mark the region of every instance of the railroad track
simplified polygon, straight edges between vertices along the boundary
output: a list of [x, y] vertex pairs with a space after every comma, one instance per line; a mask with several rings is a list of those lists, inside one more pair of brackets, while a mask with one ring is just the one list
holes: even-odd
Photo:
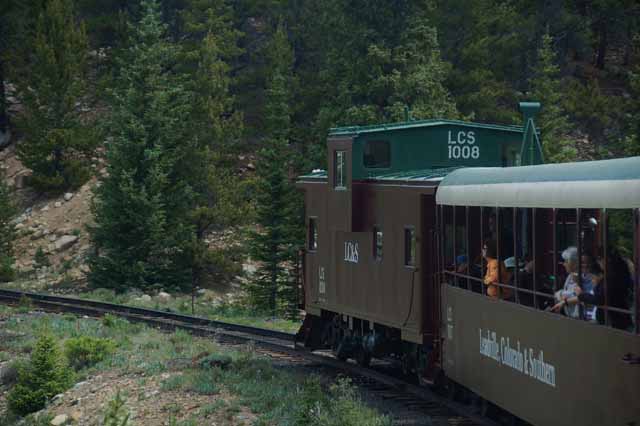
[[121, 316], [133, 322], [141, 322], [166, 330], [182, 329], [201, 336], [212, 336], [221, 343], [236, 344], [254, 342], [257, 351], [286, 363], [304, 363], [311, 367], [324, 368], [328, 374], [334, 373], [348, 376], [359, 387], [388, 407], [392, 407], [394, 423], [400, 425], [497, 425], [493, 421], [474, 413], [466, 406], [437, 395], [428, 389], [416, 386], [401, 379], [379, 371], [374, 368], [364, 368], [352, 363], [339, 361], [330, 354], [311, 352], [297, 345], [294, 334], [272, 330], [229, 323], [176, 313], [84, 299], [0, 289], [0, 304], [20, 305], [24, 300], [47, 311], [60, 312], [67, 312], [94, 317], [99, 317], [109, 314]]

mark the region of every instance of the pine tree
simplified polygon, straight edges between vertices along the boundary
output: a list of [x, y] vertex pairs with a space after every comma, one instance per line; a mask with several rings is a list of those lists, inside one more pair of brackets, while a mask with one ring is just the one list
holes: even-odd
[[[299, 74], [302, 78], [300, 85], [305, 101], [312, 102], [322, 99], [314, 115], [312, 128], [314, 138], [318, 144], [323, 146], [328, 128], [337, 125], [368, 124], [404, 120], [407, 106], [415, 118], [458, 118], [457, 108], [444, 83], [451, 68], [440, 56], [436, 33], [430, 18], [430, 7], [427, 2], [413, 1], [402, 1], [391, 7], [386, 3], [368, 0], [349, 1], [341, 0], [327, 0], [319, 11], [308, 5], [310, 13], [315, 13], [308, 24], [310, 36], [319, 37], [319, 41], [314, 42], [304, 37], [304, 43], [313, 43], [317, 50], [310, 55], [312, 60], [302, 61]], [[324, 162], [322, 153], [317, 159], [320, 164]], [[309, 131], [303, 128], [300, 133]]]
[[293, 186], [289, 179], [288, 173], [292, 163], [292, 151], [289, 146], [291, 119], [290, 105], [293, 55], [284, 25], [280, 24], [275, 32], [272, 40], [268, 47], [271, 71], [266, 90], [265, 122], [266, 126], [266, 137], [260, 150], [257, 165], [258, 179], [256, 201], [256, 214], [259, 230], [252, 235], [251, 248], [252, 257], [261, 263], [249, 288], [252, 303], [258, 308], [267, 309], [275, 314], [280, 308], [290, 315], [295, 311], [297, 291], [294, 286], [295, 278], [292, 273], [292, 267], [295, 260], [296, 240], [299, 234], [296, 230], [295, 218], [297, 202]]
[[16, 209], [11, 196], [10, 188], [5, 184], [3, 173], [0, 172], [0, 282], [12, 280], [14, 275], [13, 266], [13, 240], [15, 236], [15, 229], [12, 220], [16, 212]]
[[537, 120], [539, 124], [544, 154], [546, 162], [563, 162], [575, 159], [577, 152], [568, 136], [570, 127], [567, 116], [562, 106], [563, 95], [562, 82], [559, 76], [559, 67], [555, 61], [555, 53], [552, 46], [553, 40], [549, 34], [545, 34], [542, 38], [542, 44], [538, 52], [538, 61], [534, 71], [534, 75], [530, 81], [530, 98], [542, 103], [542, 110]]
[[179, 56], [177, 47], [164, 36], [166, 27], [161, 21], [158, 3], [154, 0], [142, 0], [143, 15], [135, 30], [132, 43], [120, 66], [120, 75], [113, 93], [110, 141], [107, 148], [108, 174], [97, 191], [93, 209], [96, 224], [91, 230], [96, 253], [90, 260], [92, 285], [123, 290], [130, 287], [147, 288], [186, 289], [191, 286], [194, 230], [191, 217], [195, 196], [191, 180], [194, 175], [192, 168], [198, 159], [197, 141], [193, 134], [191, 117], [193, 97], [186, 89], [182, 77], [171, 72]]
[[627, 123], [627, 135], [623, 141], [623, 150], [625, 155], [634, 156], [640, 156], [640, 64], [629, 74], [629, 82], [631, 90], [631, 94], [629, 101], [628, 109], [629, 111]]
[[88, 46], [84, 25], [77, 22], [72, 0], [47, 0], [42, 8], [33, 7], [37, 17], [34, 31], [26, 36], [26, 42], [20, 51], [11, 73], [25, 110], [17, 121], [17, 126], [24, 134], [24, 140], [17, 146], [18, 158], [34, 172], [31, 181], [35, 187], [46, 190], [60, 190], [81, 185], [89, 177], [88, 160], [97, 142], [96, 133], [81, 118], [79, 105], [83, 102], [86, 94], [86, 71]]
[[191, 216], [195, 229], [195, 237], [191, 248], [194, 261], [192, 277], [193, 288], [200, 286], [207, 276], [226, 266], [220, 264], [220, 255], [211, 249], [203, 242], [208, 232], [239, 223], [246, 217], [247, 203], [243, 198], [242, 184], [233, 171], [236, 162], [237, 142], [243, 133], [243, 116], [236, 108], [235, 98], [231, 92], [232, 81], [231, 66], [242, 51], [237, 46], [241, 33], [234, 28], [233, 10], [226, 0], [190, 0], [181, 15], [185, 36], [182, 43], [182, 69], [189, 77], [189, 88], [194, 94], [193, 112], [190, 118], [197, 140], [194, 149], [197, 153], [191, 167], [195, 198]]
[[65, 391], [72, 382], [72, 373], [66, 364], [55, 338], [48, 334], [43, 334], [38, 339], [28, 364], [19, 371], [17, 383], [8, 395], [8, 404], [10, 409], [17, 414], [25, 415], [42, 409], [52, 397]]

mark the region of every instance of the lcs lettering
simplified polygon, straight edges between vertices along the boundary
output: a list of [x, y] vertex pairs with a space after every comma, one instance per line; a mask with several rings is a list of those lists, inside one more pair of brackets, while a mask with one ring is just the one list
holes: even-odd
[[344, 261], [354, 263], [358, 263], [359, 259], [358, 248], [358, 243], [356, 242], [345, 242], [344, 245]]
[[480, 150], [479, 146], [475, 145], [476, 140], [474, 131], [448, 131], [448, 159], [478, 159], [480, 155]]

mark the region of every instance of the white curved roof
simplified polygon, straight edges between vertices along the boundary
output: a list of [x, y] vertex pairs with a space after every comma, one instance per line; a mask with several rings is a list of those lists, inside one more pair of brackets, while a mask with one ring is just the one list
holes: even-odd
[[502, 207], [573, 208], [640, 208], [640, 157], [609, 160], [503, 168], [467, 168], [454, 171], [444, 178], [439, 187], [436, 196], [437, 203], [443, 205]]

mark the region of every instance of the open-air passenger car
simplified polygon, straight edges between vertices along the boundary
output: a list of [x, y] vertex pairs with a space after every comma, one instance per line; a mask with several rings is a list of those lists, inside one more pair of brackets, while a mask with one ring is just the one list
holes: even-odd
[[[507, 168], [467, 168], [452, 172], [438, 185], [437, 196], [439, 233], [442, 237], [438, 262], [442, 277], [442, 368], [449, 379], [534, 425], [640, 425], [640, 300], [638, 267], [640, 263], [640, 157], [613, 160]], [[599, 304], [575, 303], [562, 313], [548, 312], [551, 307], [563, 303], [554, 295], [564, 286], [568, 274], [561, 256], [569, 247], [575, 247], [580, 259], [572, 272], [584, 291], [594, 292], [592, 278], [599, 277]], [[488, 297], [485, 264], [481, 259], [481, 250], [490, 241], [494, 242], [501, 271], [498, 296]]]

